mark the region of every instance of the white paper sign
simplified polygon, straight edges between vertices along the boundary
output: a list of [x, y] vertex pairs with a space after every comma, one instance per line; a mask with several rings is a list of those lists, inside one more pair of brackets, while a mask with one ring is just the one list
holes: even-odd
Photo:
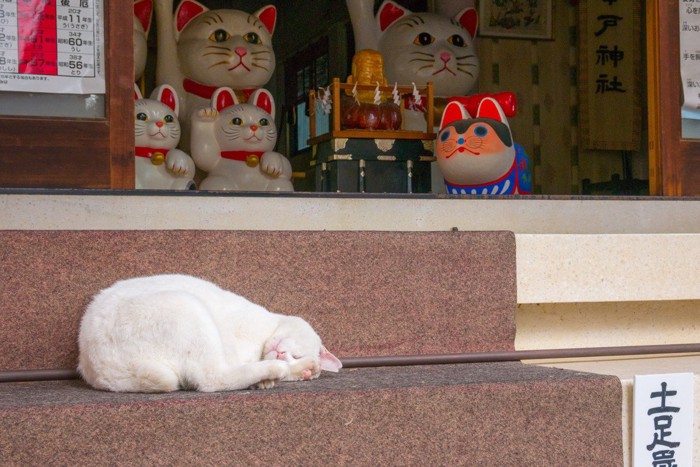
[[105, 94], [103, 0], [0, 0], [0, 91], [84, 94]]
[[634, 376], [634, 439], [633, 462], [634, 467], [692, 467], [693, 443], [693, 401], [694, 375], [690, 373], [676, 374]]
[[700, 0], [680, 0], [679, 4], [680, 22], [680, 43], [681, 77], [684, 94], [684, 100], [682, 112], [684, 118], [700, 119]]

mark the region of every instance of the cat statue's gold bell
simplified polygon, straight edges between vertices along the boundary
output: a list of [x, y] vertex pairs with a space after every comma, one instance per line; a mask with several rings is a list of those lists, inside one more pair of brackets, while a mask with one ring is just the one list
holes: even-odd
[[152, 164], [158, 166], [158, 165], [162, 165], [165, 161], [166, 157], [164, 153], [160, 152], [154, 152], [151, 156], [150, 160]]
[[251, 154], [246, 157], [246, 165], [249, 167], [253, 168], [258, 166], [260, 162], [260, 160], [258, 156], [254, 154]]

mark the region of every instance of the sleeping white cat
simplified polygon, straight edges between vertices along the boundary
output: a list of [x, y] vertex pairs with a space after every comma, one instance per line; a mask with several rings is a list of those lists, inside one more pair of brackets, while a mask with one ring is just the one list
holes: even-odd
[[278, 381], [293, 381], [317, 378], [322, 370], [337, 372], [343, 364], [322, 345], [320, 338], [308, 323], [299, 317], [276, 314], [210, 282], [186, 275], [159, 275], [120, 281], [96, 295], [87, 308], [81, 323], [79, 335], [79, 372], [88, 383], [98, 389], [122, 392], [166, 392], [189, 389], [208, 392], [243, 389], [251, 387], [270, 388]]
[[200, 110], [192, 116], [191, 145], [193, 158], [197, 166], [208, 174], [199, 187], [204, 190], [270, 191], [293, 191], [291, 164], [287, 158], [274, 150], [277, 139], [277, 129], [274, 122], [275, 106], [273, 96], [266, 89], [259, 89], [252, 94], [247, 103], [239, 103], [235, 93], [229, 88], [224, 87], [217, 90], [212, 97], [210, 108]]

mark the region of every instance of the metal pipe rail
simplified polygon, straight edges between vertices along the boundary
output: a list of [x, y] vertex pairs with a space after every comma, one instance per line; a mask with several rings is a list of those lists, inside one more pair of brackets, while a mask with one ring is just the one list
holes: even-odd
[[[671, 344], [667, 345], [651, 345], [583, 348], [531, 350], [425, 355], [350, 357], [341, 359], [344, 368], [366, 368], [370, 367], [426, 365], [503, 362], [508, 361], [611, 357], [686, 354], [700, 354], [700, 344]], [[44, 369], [36, 370], [0, 371], [0, 383], [79, 379], [79, 373], [74, 369]]]

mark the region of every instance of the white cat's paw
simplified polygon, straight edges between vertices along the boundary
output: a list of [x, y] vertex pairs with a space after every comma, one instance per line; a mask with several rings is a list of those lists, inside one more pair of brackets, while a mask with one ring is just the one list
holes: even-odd
[[253, 387], [256, 389], [270, 389], [274, 387], [277, 381], [273, 380], [265, 380], [258, 383]]
[[200, 121], [214, 121], [217, 119], [219, 112], [214, 108], [206, 107], [200, 109], [195, 113], [193, 115], [192, 119]]
[[268, 389], [274, 387], [277, 381], [288, 380], [290, 373], [290, 366], [287, 362], [279, 360], [272, 360], [264, 362], [267, 364], [267, 372], [264, 379], [259, 382], [254, 386], [258, 389]]
[[194, 163], [188, 155], [182, 151], [177, 149], [174, 149], [169, 151], [166, 157], [166, 168], [175, 175], [180, 176], [187, 176], [191, 177], [194, 175], [195, 169]]
[[268, 152], [263, 155], [260, 166], [261, 170], [268, 175], [273, 177], [277, 177], [282, 175], [285, 166], [284, 161], [284, 156], [278, 153], [274, 152]]
[[319, 376], [321, 371], [320, 364], [317, 358], [306, 357], [296, 361], [296, 362], [290, 364], [291, 370], [288, 377], [284, 380], [289, 381], [296, 381], [313, 379]]

